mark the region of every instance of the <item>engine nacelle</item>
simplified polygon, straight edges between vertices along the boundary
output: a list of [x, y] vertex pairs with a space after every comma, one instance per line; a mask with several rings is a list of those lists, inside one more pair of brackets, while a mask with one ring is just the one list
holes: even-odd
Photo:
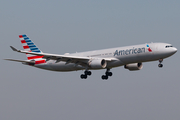
[[142, 63], [131, 63], [133, 64], [128, 64], [124, 66], [124, 68], [130, 70], [130, 71], [141, 70], [143, 67]]
[[96, 59], [92, 60], [89, 64], [89, 66], [93, 69], [99, 69], [106, 68], [107, 64], [106, 60], [102, 59]]

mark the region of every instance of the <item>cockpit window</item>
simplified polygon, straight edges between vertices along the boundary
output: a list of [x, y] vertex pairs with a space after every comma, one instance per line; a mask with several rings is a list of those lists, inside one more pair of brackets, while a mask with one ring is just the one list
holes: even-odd
[[166, 46], [165, 48], [174, 47], [172, 46]]

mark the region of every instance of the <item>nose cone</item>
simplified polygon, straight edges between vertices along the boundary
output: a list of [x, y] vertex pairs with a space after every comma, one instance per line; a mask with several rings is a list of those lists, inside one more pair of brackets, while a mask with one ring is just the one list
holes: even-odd
[[173, 47], [174, 48], [171, 48], [170, 52], [172, 55], [176, 53], [177, 52], [177, 48]]
[[173, 50], [174, 54], [175, 53], [177, 52], [177, 48], [174, 47]]

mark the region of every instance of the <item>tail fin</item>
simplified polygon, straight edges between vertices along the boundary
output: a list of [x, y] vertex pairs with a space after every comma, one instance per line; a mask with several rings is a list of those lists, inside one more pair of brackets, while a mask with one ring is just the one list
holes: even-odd
[[[35, 45], [33, 41], [29, 39], [30, 38], [26, 36], [28, 35], [23, 34], [25, 35], [19, 35], [19, 37], [23, 46], [24, 50], [26, 51], [35, 52], [42, 53], [42, 51]], [[26, 55], [28, 60], [35, 60], [35, 64], [39, 64], [46, 63], [46, 60], [42, 58], [44, 57], [42, 56], [38, 56], [27, 54]]]

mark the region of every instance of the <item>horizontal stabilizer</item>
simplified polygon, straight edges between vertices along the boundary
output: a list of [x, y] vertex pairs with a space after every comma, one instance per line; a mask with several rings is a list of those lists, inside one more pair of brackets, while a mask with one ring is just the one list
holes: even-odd
[[18, 62], [27, 63], [31, 64], [35, 64], [35, 61], [31, 61], [21, 60], [9, 59], [3, 59], [5, 60]]

